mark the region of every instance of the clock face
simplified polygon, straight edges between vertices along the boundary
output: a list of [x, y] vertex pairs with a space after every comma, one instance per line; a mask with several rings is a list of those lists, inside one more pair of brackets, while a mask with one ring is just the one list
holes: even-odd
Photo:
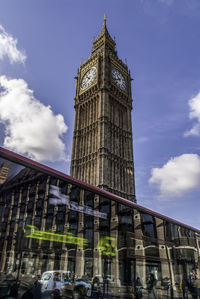
[[126, 82], [123, 76], [117, 69], [113, 68], [112, 71], [112, 76], [114, 80], [114, 81], [117, 85], [118, 87], [119, 85], [120, 89], [125, 90], [126, 88]]
[[91, 85], [95, 78], [97, 73], [97, 71], [96, 67], [92, 67], [91, 69], [86, 72], [82, 78], [81, 83], [81, 89], [85, 89]]

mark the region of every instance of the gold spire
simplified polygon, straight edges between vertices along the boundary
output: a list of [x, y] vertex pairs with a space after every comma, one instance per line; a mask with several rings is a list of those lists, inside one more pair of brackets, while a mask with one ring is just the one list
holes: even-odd
[[104, 12], [104, 23], [106, 26], [106, 14]]
[[109, 43], [110, 45], [110, 49], [113, 49], [115, 52], [115, 48], [116, 44], [115, 42], [111, 37], [108, 31], [106, 24], [106, 14], [104, 13], [103, 25], [100, 33], [97, 37], [93, 42], [93, 48], [92, 52], [94, 52], [96, 48], [100, 47], [99, 46], [102, 42], [105, 43]]
[[104, 13], [103, 25], [101, 30], [100, 35], [102, 35], [106, 33], [107, 32], [108, 32], [106, 25], [106, 14]]
[[112, 40], [112, 38], [110, 36], [110, 35], [107, 28], [106, 23], [107, 19], [106, 18], [106, 14], [104, 13], [103, 25], [100, 33], [98, 37], [105, 35], [109, 36]]

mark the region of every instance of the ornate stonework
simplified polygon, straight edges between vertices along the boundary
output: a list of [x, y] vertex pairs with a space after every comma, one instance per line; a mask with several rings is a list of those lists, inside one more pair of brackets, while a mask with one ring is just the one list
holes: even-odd
[[93, 43], [93, 48], [90, 57], [81, 65], [76, 77], [77, 81], [75, 99], [75, 116], [70, 174], [74, 177], [133, 201], [135, 201], [134, 170], [133, 157], [132, 123], [131, 118], [132, 103], [130, 70], [118, 57], [115, 47], [115, 42], [111, 37], [106, 26], [106, 20], [104, 16], [104, 21], [102, 29], [98, 37]]

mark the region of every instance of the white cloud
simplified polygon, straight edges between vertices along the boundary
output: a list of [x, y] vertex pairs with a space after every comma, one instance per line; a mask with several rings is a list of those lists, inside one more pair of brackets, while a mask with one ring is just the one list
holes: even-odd
[[46, 160], [51, 161], [65, 160], [65, 146], [61, 138], [67, 130], [67, 127], [61, 114], [55, 115], [53, 113], [50, 106], [46, 106], [34, 97], [33, 92], [28, 86], [26, 82], [22, 79], [9, 79], [5, 76], [0, 76], [0, 86], [4, 90], [0, 94], [0, 120], [6, 127], [5, 133], [4, 146], [7, 148], [22, 154], [26, 154], [30, 157], [38, 161]]
[[184, 135], [185, 137], [192, 135], [200, 136], [200, 91], [196, 96], [189, 100], [188, 104], [189, 104], [190, 111], [189, 116], [190, 119], [196, 119], [196, 122], [190, 130], [185, 132]]
[[153, 168], [151, 173], [151, 177], [149, 180], [149, 184], [157, 184], [160, 190], [161, 194], [165, 196], [181, 195], [185, 192], [195, 188], [200, 185], [200, 157], [196, 154], [183, 154], [183, 155], [176, 157], [170, 159], [163, 167], [159, 168]]
[[17, 48], [17, 45], [18, 41], [6, 32], [4, 28], [0, 25], [0, 59], [3, 59], [7, 55], [11, 63], [20, 62], [20, 63], [24, 63], [26, 59], [26, 55], [21, 51], [20, 52]]

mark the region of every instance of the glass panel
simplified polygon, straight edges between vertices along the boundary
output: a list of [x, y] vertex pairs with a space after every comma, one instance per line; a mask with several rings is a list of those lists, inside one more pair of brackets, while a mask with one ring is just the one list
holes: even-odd
[[142, 224], [143, 234], [148, 237], [156, 238], [156, 237], [155, 220], [153, 216], [145, 213], [143, 213], [141, 214], [142, 218]]
[[154, 216], [131, 206], [106, 197], [101, 193], [96, 193], [86, 189], [81, 183], [77, 185], [70, 182], [63, 176], [58, 177], [49, 173], [43, 173], [42, 169], [37, 170], [0, 158], [0, 297], [21, 299], [30, 296], [34, 298], [99, 298], [190, 298], [195, 297], [194, 290], [194, 283], [199, 271], [199, 250], [200, 238], [198, 233], [187, 228]]

